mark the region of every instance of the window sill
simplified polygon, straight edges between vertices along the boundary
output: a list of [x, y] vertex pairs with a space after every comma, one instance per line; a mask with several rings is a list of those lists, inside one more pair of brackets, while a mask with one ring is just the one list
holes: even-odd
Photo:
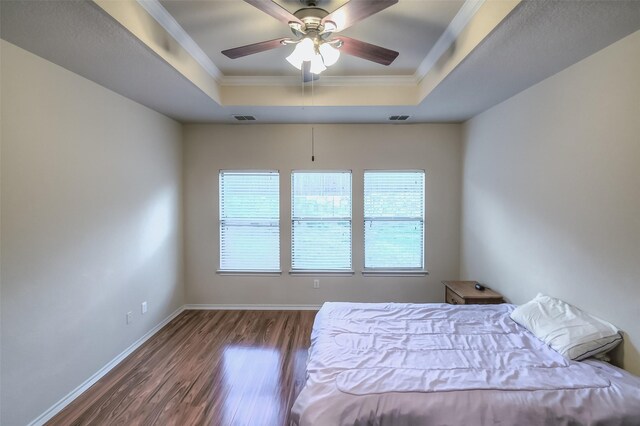
[[425, 276], [429, 275], [428, 270], [363, 270], [362, 273], [363, 276], [382, 276], [380, 277], [389, 276], [404, 276], [408, 277], [421, 276]]
[[216, 270], [216, 274], [224, 276], [278, 276], [282, 274], [282, 271], [272, 271], [268, 270], [260, 271], [243, 271], [221, 270]]
[[353, 276], [355, 272], [352, 270], [293, 270], [289, 271], [289, 275], [310, 276], [322, 275], [327, 276]]

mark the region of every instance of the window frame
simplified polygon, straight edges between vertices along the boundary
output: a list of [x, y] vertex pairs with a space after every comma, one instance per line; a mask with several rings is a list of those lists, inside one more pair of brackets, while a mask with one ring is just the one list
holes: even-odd
[[[309, 170], [299, 169], [291, 170], [290, 177], [290, 233], [291, 231], [290, 240], [290, 275], [319, 275], [342, 276], [349, 276], [354, 275], [354, 270], [353, 265], [354, 261], [353, 256], [353, 171], [349, 169], [322, 170], [316, 169]], [[294, 248], [293, 240], [294, 236], [294, 222], [299, 220], [318, 221], [348, 221], [350, 225], [349, 227], [350, 237], [350, 267], [343, 269], [297, 269], [293, 268]], [[350, 204], [350, 215], [348, 219], [340, 218], [323, 219], [313, 218], [294, 218], [294, 173], [348, 173], [350, 177], [350, 186], [349, 190]]]
[[[426, 230], [427, 222], [426, 217], [427, 213], [426, 204], [426, 180], [427, 174], [425, 169], [365, 169], [363, 172], [363, 198], [362, 202], [363, 224], [362, 222], [363, 230], [362, 238], [363, 248], [363, 266], [362, 275], [377, 276], [425, 276], [429, 274], [426, 265]], [[412, 221], [421, 220], [422, 224], [421, 266], [412, 268], [400, 267], [366, 267], [366, 226], [368, 221], [377, 221]], [[366, 173], [404, 173], [422, 173], [422, 218], [408, 217], [374, 218], [367, 218], [365, 211], [365, 201], [366, 197], [365, 188]]]
[[[282, 275], [281, 240], [282, 236], [281, 231], [281, 193], [280, 170], [274, 169], [219, 169], [218, 174], [218, 231], [219, 235], [218, 258], [218, 267], [215, 274], [222, 275], [239, 275], [266, 276]], [[278, 234], [278, 269], [221, 269], [223, 249], [222, 240], [223, 242], [222, 227], [224, 222], [223, 215], [223, 205], [222, 201], [223, 189], [223, 181], [222, 177], [223, 173], [256, 174], [264, 173], [265, 174], [275, 174], [277, 178], [278, 196], [278, 217], [274, 220], [277, 224]], [[268, 221], [273, 223], [273, 220]]]

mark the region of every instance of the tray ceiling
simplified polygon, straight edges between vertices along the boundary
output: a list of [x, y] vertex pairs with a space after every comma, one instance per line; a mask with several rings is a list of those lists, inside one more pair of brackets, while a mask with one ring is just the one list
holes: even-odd
[[[266, 40], [293, 36], [287, 26], [247, 3], [235, 0], [221, 0], [210, 2], [166, 0], [159, 2], [213, 62], [225, 76], [268, 76], [297, 75], [298, 71], [285, 61], [285, 57], [294, 49], [290, 46], [233, 60], [221, 54], [221, 50]], [[339, 34], [385, 47], [401, 53], [391, 66], [385, 66], [343, 54], [337, 64], [329, 68], [323, 75], [344, 76], [401, 75], [413, 75], [421, 63], [465, 2], [461, 0], [434, 1], [430, 0], [401, 0], [400, 2], [368, 18], [345, 30]], [[318, 6], [330, 12], [340, 7], [346, 0], [319, 0]], [[304, 6], [298, 0], [281, 0], [277, 2], [292, 13]]]
[[[347, 35], [399, 50], [402, 60], [388, 68], [355, 58], [345, 58], [343, 74], [325, 72], [314, 86], [301, 84], [299, 76], [284, 61], [286, 47], [275, 60], [258, 54], [247, 63], [229, 60], [218, 53], [221, 49], [289, 34], [282, 24], [240, 0], [191, 1], [123, 0], [68, 0], [24, 1], [0, 0], [0, 35], [3, 39], [181, 122], [235, 122], [233, 114], [254, 115], [261, 123], [385, 123], [391, 115], [411, 115], [404, 125], [416, 122], [461, 122], [475, 115], [640, 29], [640, 1], [572, 1], [468, 0], [464, 1], [405, 0], [343, 32]], [[281, 4], [293, 12], [297, 7], [297, 0], [281, 0]], [[406, 37], [410, 28], [412, 36], [405, 49], [394, 46]], [[319, 3], [331, 11], [343, 2]], [[352, 69], [346, 59], [356, 61]], [[381, 69], [395, 73], [383, 75]], [[221, 34], [219, 40], [210, 34]]]

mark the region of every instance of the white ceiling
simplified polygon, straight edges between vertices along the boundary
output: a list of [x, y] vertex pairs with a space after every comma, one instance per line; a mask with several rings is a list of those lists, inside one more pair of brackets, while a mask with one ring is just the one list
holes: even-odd
[[[511, 13], [418, 104], [355, 106], [314, 106], [230, 105], [220, 105], [103, 10], [91, 2], [71, 0], [23, 1], [0, 0], [0, 37], [151, 108], [184, 122], [234, 122], [230, 115], [237, 113], [255, 115], [260, 122], [347, 123], [386, 122], [389, 115], [408, 114], [412, 116], [408, 122], [456, 122], [465, 120], [631, 33], [640, 29], [640, 1], [535, 0], [523, 2]], [[207, 51], [216, 67], [229, 75], [249, 73], [233, 61], [226, 63], [217, 57], [219, 46], [205, 42], [209, 19], [196, 19], [194, 11], [206, 4], [254, 12], [240, 0], [225, 0], [210, 2], [194, 2], [183, 0], [184, 5], [165, 4], [169, 10], [174, 9], [176, 21], [184, 23], [185, 29], [197, 43], [202, 36], [201, 50]], [[396, 17], [384, 16], [382, 11], [379, 17], [374, 16], [353, 27], [354, 33], [344, 34], [392, 48], [404, 26]], [[243, 44], [246, 36], [249, 43], [270, 38], [251, 28], [251, 33], [229, 33], [216, 43], [226, 48]], [[255, 59], [250, 75], [268, 76], [284, 64]], [[416, 45], [414, 53], [399, 49], [401, 56], [415, 56], [398, 72], [411, 74], [426, 52]], [[278, 32], [280, 23], [257, 10], [256, 20]], [[430, 4], [431, 0], [402, 0], [387, 11], [413, 4]], [[354, 58], [368, 75], [382, 75], [365, 61]], [[293, 0], [282, 3], [294, 11]], [[377, 17], [383, 22], [373, 25]]]

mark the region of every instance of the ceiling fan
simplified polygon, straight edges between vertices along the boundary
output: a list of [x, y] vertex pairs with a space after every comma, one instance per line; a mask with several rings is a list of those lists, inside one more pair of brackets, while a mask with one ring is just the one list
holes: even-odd
[[334, 34], [347, 28], [362, 20], [395, 4], [399, 0], [350, 0], [331, 13], [317, 6], [315, 0], [299, 0], [305, 6], [293, 13], [271, 0], [243, 0], [246, 2], [288, 25], [296, 38], [281, 38], [256, 43], [221, 51], [225, 56], [234, 59], [292, 44], [296, 46], [293, 52], [286, 58], [292, 65], [303, 72], [303, 80], [306, 82], [318, 79], [320, 73], [337, 61], [341, 52], [387, 66], [391, 64], [399, 54], [398, 52], [341, 35]]

